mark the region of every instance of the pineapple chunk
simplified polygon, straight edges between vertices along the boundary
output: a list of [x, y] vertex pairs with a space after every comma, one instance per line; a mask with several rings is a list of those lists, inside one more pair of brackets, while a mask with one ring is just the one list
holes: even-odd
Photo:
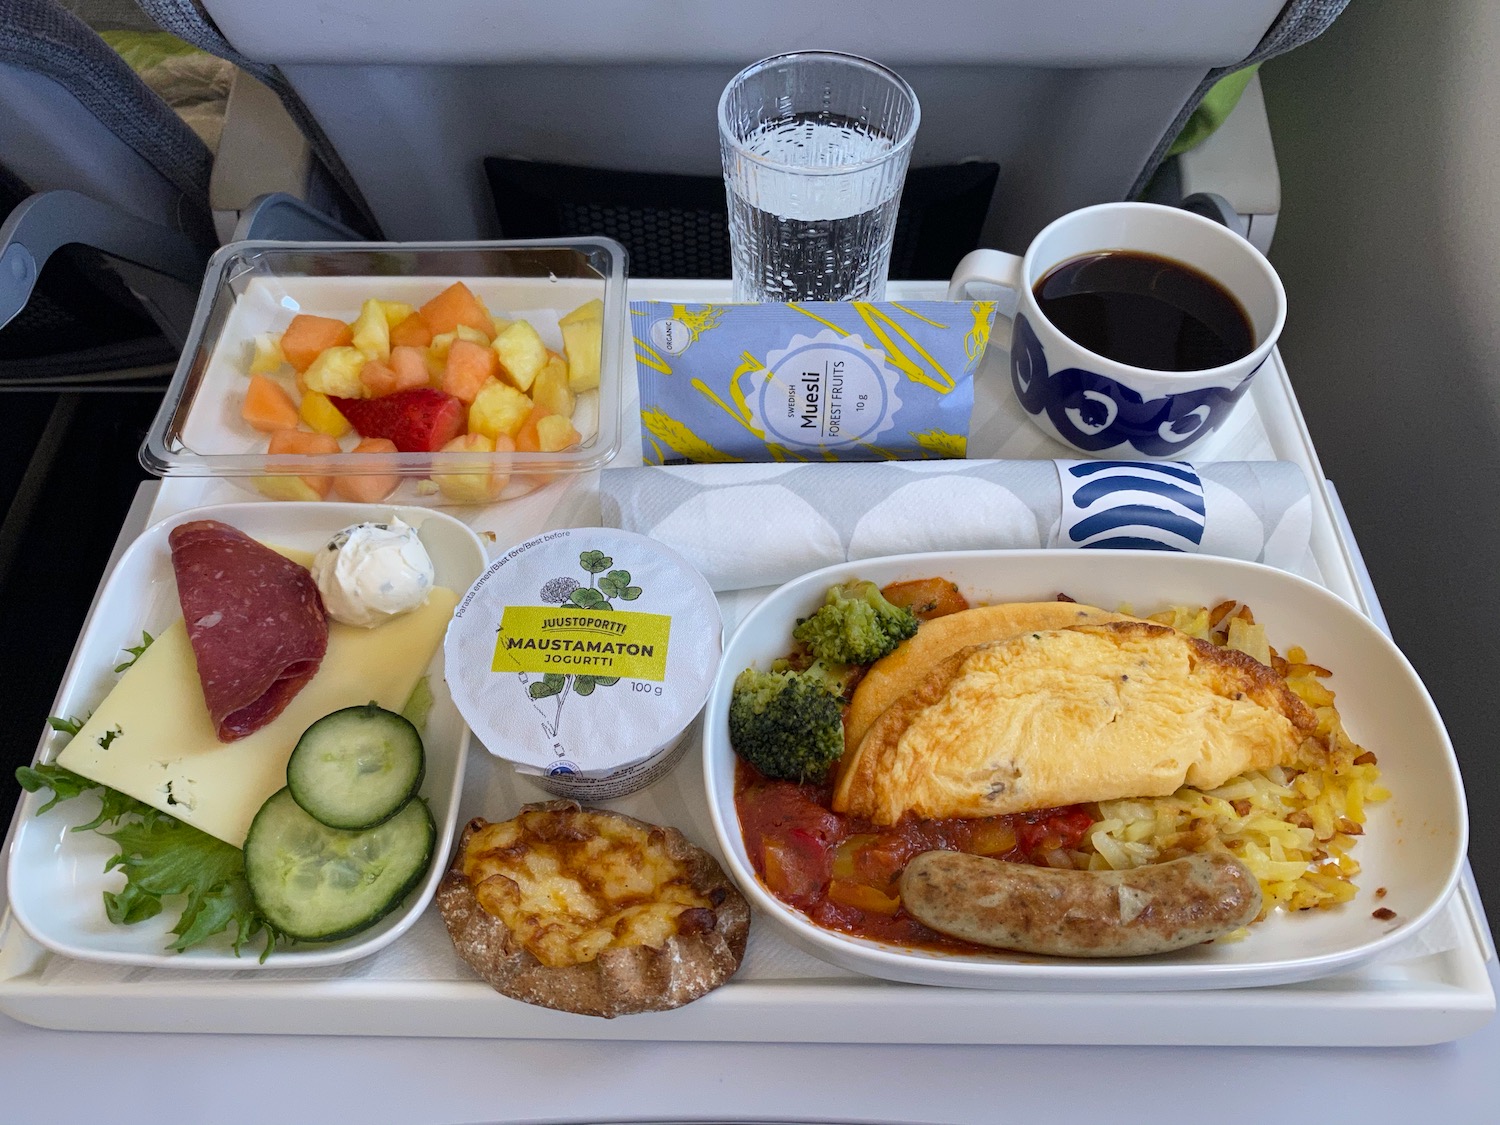
[[525, 394], [506, 383], [492, 377], [480, 389], [469, 409], [468, 432], [481, 434], [494, 439], [502, 434], [512, 439], [531, 411], [533, 404]]
[[302, 381], [308, 390], [319, 391], [326, 395], [354, 398], [369, 397], [367, 389], [359, 377], [368, 357], [356, 346], [329, 347], [321, 352], [303, 374]]
[[258, 491], [270, 499], [281, 501], [320, 501], [324, 497], [300, 476], [282, 475], [266, 475], [253, 478], [254, 484]]
[[390, 357], [390, 326], [380, 302], [371, 298], [363, 303], [359, 316], [352, 325], [353, 343], [368, 359], [384, 362]]
[[568, 364], [570, 386], [574, 393], [599, 387], [602, 343], [603, 301], [596, 298], [580, 306], [559, 320]]
[[505, 330], [497, 335], [491, 346], [499, 358], [503, 372], [515, 387], [522, 391], [528, 391], [537, 375], [548, 362], [548, 351], [541, 338], [529, 322], [523, 320], [511, 323]]
[[350, 423], [324, 393], [310, 390], [302, 396], [298, 413], [302, 420], [314, 431], [336, 438], [341, 437], [351, 429]]
[[274, 333], [262, 333], [253, 338], [252, 360], [249, 369], [249, 375], [276, 373], [287, 361], [282, 351], [278, 336]]
[[543, 452], [558, 452], [569, 448], [578, 442], [581, 437], [568, 418], [556, 415], [548, 415], [536, 420], [539, 449]]
[[[470, 472], [433, 473], [432, 480], [445, 498], [456, 503], [488, 503], [496, 500], [509, 482], [510, 471], [499, 471], [493, 460], [477, 456]], [[473, 432], [455, 437], [441, 448], [443, 454], [460, 454], [464, 453], [485, 454], [512, 452], [514, 447], [508, 435], [495, 438]]]
[[377, 300], [386, 321], [388, 328], [393, 328], [412, 315], [415, 307], [407, 303], [381, 300]]
[[465, 325], [459, 325], [455, 331], [434, 336], [429, 349], [432, 355], [439, 360], [445, 360], [453, 342], [457, 339], [465, 339], [483, 346], [490, 346], [491, 340], [482, 332]]
[[559, 324], [563, 325], [591, 320], [602, 320], [604, 308], [602, 298], [595, 298], [577, 307], [559, 320]]
[[559, 415], [566, 418], [571, 417], [576, 403], [576, 397], [569, 384], [567, 362], [561, 355], [549, 351], [549, 361], [538, 374], [530, 389], [530, 393], [534, 403], [548, 414]]

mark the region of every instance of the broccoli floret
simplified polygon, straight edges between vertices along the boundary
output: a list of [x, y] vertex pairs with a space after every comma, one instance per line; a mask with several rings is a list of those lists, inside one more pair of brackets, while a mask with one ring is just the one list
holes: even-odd
[[816, 683], [840, 699], [841, 703], [849, 703], [854, 689], [866, 670], [861, 666], [839, 664], [819, 659], [804, 659], [800, 660], [778, 659], [771, 663], [771, 672], [793, 671], [807, 681]]
[[823, 606], [811, 616], [799, 622], [793, 631], [794, 638], [805, 645], [818, 659], [841, 664], [869, 664], [885, 656], [918, 631], [919, 620], [907, 609], [888, 602], [873, 581], [854, 580], [831, 588]]
[[794, 672], [765, 672], [750, 668], [740, 673], [735, 682], [728, 717], [730, 740], [735, 752], [766, 777], [801, 782], [822, 780], [844, 749], [840, 700], [826, 689], [817, 678]]

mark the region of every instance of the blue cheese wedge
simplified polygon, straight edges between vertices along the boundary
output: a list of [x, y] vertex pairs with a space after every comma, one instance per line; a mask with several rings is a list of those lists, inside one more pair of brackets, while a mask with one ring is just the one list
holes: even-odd
[[180, 619], [160, 635], [132, 665], [57, 759], [61, 766], [132, 796], [239, 848], [255, 814], [267, 798], [285, 785], [286, 760], [303, 732], [316, 720], [338, 709], [372, 701], [398, 712], [428, 667], [458, 598], [451, 590], [435, 587], [424, 605], [373, 630], [330, 623], [327, 652], [316, 675], [271, 724], [236, 742], [220, 743], [205, 705], [185, 627]]

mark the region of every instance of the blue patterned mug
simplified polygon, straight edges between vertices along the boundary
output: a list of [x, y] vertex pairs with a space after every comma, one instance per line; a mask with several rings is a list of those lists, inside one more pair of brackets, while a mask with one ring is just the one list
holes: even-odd
[[[959, 263], [949, 287], [949, 299], [968, 299], [971, 284], [1014, 291], [1016, 303], [1010, 354], [1012, 385], [1028, 417], [1047, 434], [1080, 451], [1098, 457], [1140, 459], [1177, 458], [1223, 424], [1274, 347], [1285, 320], [1286, 292], [1270, 263], [1249, 242], [1213, 220], [1179, 209], [1152, 204], [1123, 202], [1091, 206], [1057, 218], [1033, 239], [1023, 258], [993, 250], [974, 250]], [[1184, 371], [1150, 370], [1111, 360], [1074, 342], [1044, 317], [1032, 288], [1054, 268], [1076, 258], [1110, 251], [1127, 251], [1160, 256], [1186, 264], [1219, 283], [1240, 303], [1250, 322], [1254, 347], [1245, 356], [1215, 368]]]

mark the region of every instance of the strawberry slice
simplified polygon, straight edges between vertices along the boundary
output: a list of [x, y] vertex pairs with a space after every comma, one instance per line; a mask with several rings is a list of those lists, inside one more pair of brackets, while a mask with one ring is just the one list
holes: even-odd
[[466, 408], [458, 398], [438, 390], [424, 387], [406, 390], [371, 399], [354, 399], [330, 396], [331, 401], [363, 438], [388, 438], [400, 452], [434, 452], [464, 431]]

